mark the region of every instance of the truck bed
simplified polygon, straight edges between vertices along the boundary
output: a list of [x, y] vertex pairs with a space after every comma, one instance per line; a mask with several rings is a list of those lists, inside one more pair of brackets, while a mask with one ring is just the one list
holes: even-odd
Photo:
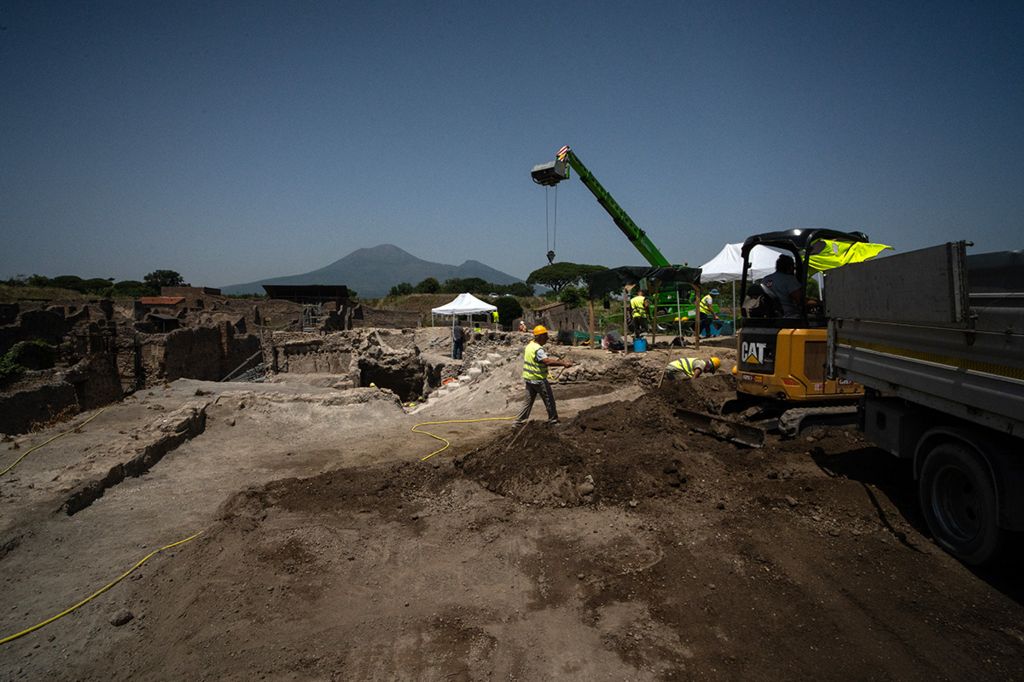
[[1009, 434], [1024, 436], [1024, 253], [1018, 251], [993, 253], [966, 257], [966, 243], [957, 242], [836, 269], [825, 278], [826, 309], [830, 319], [828, 361], [830, 375], [853, 380], [885, 395], [903, 398]]

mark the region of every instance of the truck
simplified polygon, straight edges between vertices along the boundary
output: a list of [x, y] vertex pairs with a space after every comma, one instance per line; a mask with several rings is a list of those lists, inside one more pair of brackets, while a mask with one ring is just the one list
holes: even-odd
[[967, 255], [968, 241], [958, 241], [836, 269], [825, 276], [828, 323], [827, 372], [830, 379], [853, 381], [865, 387], [859, 408], [860, 428], [870, 440], [896, 457], [911, 461], [922, 514], [936, 543], [965, 564], [980, 565], [995, 561], [1011, 532], [1024, 530], [1024, 252], [1012, 251]]
[[[646, 234], [603, 186], [567, 144], [559, 149], [554, 160], [534, 166], [531, 171], [531, 177], [535, 183], [547, 187], [555, 186], [570, 177], [570, 169], [575, 171], [580, 180], [590, 191], [612, 219], [614, 223], [649, 264], [654, 267], [671, 267], [668, 260]], [[694, 320], [697, 314], [694, 302], [678, 291], [662, 291], [655, 296], [656, 319], [659, 325], [665, 325], [669, 328], [680, 320]], [[554, 259], [554, 253], [548, 253], [549, 260]], [[712, 310], [720, 312], [716, 303]]]

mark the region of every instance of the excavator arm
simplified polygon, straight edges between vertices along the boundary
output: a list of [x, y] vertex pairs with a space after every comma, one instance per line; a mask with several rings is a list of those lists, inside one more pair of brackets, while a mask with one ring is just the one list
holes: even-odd
[[641, 229], [635, 223], [569, 147], [565, 146], [558, 151], [555, 161], [535, 166], [530, 173], [535, 183], [545, 186], [553, 186], [570, 177], [570, 168], [574, 169], [585, 186], [589, 189], [617, 226], [640, 253], [653, 266], [661, 267], [670, 266], [669, 262]]

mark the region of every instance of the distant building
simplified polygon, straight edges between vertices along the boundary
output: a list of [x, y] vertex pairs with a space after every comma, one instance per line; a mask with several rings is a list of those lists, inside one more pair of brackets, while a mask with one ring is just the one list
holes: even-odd
[[185, 306], [190, 309], [202, 309], [206, 308], [205, 299], [211, 297], [222, 297], [221, 290], [216, 288], [205, 287], [180, 286], [182, 287], [161, 287], [161, 296], [166, 297], [183, 297], [186, 301]]

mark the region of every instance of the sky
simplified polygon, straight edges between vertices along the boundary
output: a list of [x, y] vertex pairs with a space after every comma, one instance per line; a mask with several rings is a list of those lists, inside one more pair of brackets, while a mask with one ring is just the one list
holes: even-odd
[[1024, 246], [1024, 2], [855, 1], [563, 2], [558, 3], [353, 1], [52, 2], [0, 0], [0, 279], [29, 273], [138, 280], [155, 269], [175, 269], [194, 285], [219, 286], [314, 270], [361, 248], [390, 242], [423, 259], [456, 265], [472, 258], [524, 279], [554, 247], [558, 260], [612, 266], [642, 264], [643, 260], [576, 178], [548, 190], [532, 183], [528, 172], [567, 143], [671, 262], [700, 265], [725, 245], [770, 230], [812, 226], [859, 230], [901, 252], [959, 238], [975, 242], [974, 253]]

